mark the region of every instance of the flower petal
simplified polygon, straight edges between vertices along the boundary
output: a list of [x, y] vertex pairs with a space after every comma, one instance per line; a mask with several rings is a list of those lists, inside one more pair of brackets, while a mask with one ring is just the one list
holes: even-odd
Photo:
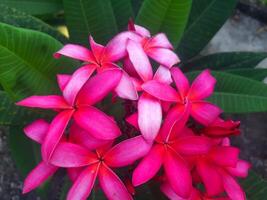
[[40, 144], [44, 141], [46, 135], [49, 129], [49, 123], [42, 119], [38, 119], [33, 122], [25, 127], [24, 129], [24, 133], [30, 138]]
[[188, 198], [190, 195], [192, 191], [192, 178], [190, 172], [190, 170], [185, 161], [177, 154], [173, 151], [167, 150], [165, 154], [163, 165], [164, 167], [164, 171], [171, 186], [177, 195], [181, 196], [183, 198]]
[[122, 32], [114, 37], [112, 40], [110, 40], [106, 47], [105, 55], [106, 59], [107, 59], [111, 62], [117, 61], [127, 55], [126, 46], [128, 39], [129, 39], [133, 40], [137, 42], [141, 42], [142, 38], [137, 34], [131, 31], [124, 31], [126, 32]]
[[71, 105], [73, 105], [75, 101], [77, 95], [80, 90], [86, 82], [90, 77], [91, 75], [95, 70], [95, 65], [94, 65], [89, 64], [82, 67], [75, 71], [71, 77], [71, 78], [65, 87], [63, 91], [63, 95], [67, 102]]
[[173, 67], [171, 70], [172, 77], [180, 94], [182, 99], [186, 96], [188, 92], [190, 87], [189, 82], [187, 78], [183, 73], [178, 67]]
[[128, 40], [127, 45], [127, 49], [129, 57], [130, 60], [134, 67], [136, 71], [143, 81], [151, 80], [153, 76], [153, 74], [152, 67], [148, 58], [141, 45], [141, 44], [131, 40]]
[[104, 46], [99, 44], [95, 42], [92, 36], [90, 34], [89, 39], [89, 41], [92, 52], [94, 56], [97, 61], [101, 61], [101, 59], [105, 49]]
[[138, 123], [138, 113], [133, 113], [133, 114], [129, 116], [125, 119], [127, 122], [138, 130], [139, 130]]
[[89, 132], [93, 137], [104, 140], [110, 140], [114, 139], [120, 135], [121, 134], [120, 130], [116, 124], [117, 123], [104, 113], [94, 107], [88, 106], [89, 107], [84, 107], [80, 108], [75, 112], [74, 117], [75, 122], [82, 128]]
[[150, 80], [152, 81], [148, 81], [141, 86], [144, 91], [145, 91], [156, 98], [160, 100], [171, 102], [177, 102], [179, 98], [178, 94], [177, 93], [172, 87], [167, 84], [163, 83], [160, 82], [155, 80]]
[[89, 165], [98, 162], [98, 160], [97, 156], [89, 151], [85, 148], [79, 145], [67, 142], [63, 142], [59, 143], [52, 156], [50, 160], [50, 163], [56, 166], [63, 167], [80, 167]]
[[147, 55], [156, 61], [161, 65], [166, 66], [164, 67], [170, 68], [181, 61], [180, 60], [178, 57], [172, 50], [163, 48], [151, 48], [146, 51]]
[[189, 155], [196, 155], [203, 154], [207, 153], [210, 149], [211, 148], [211, 144], [210, 139], [202, 136], [188, 136], [190, 137], [186, 137], [180, 138], [175, 141], [174, 142], [172, 146], [176, 151], [182, 154]]
[[153, 97], [147, 94], [142, 94], [138, 102], [138, 124], [141, 132], [145, 139], [149, 141], [153, 141], [157, 135], [161, 125], [162, 118], [162, 114], [161, 105], [159, 101]]
[[164, 148], [160, 145], [154, 145], [149, 152], [141, 161], [138, 165], [133, 172], [133, 179], [132, 181], [134, 186], [138, 186], [144, 183], [145, 183], [154, 177], [159, 170], [162, 164], [162, 161], [164, 153]]
[[129, 193], [127, 189], [123, 183], [119, 178], [111, 169], [104, 165], [101, 165], [100, 169], [99, 170], [99, 182], [101, 187], [108, 199], [117, 200], [131, 200], [133, 199], [131, 195]]
[[71, 118], [73, 114], [73, 110], [67, 110], [61, 112], [54, 118], [49, 127], [49, 129], [45, 138], [42, 144], [42, 149], [41, 147], [42, 155], [42, 156], [45, 161], [49, 161], [49, 160], [53, 153], [57, 145], [62, 137], [67, 126], [69, 121]]
[[56, 58], [60, 58], [62, 54], [64, 56], [65, 56], [79, 60], [89, 62], [94, 62], [94, 58], [92, 52], [86, 48], [82, 46], [74, 44], [68, 44], [64, 46], [62, 46], [64, 47], [54, 54], [55, 59]]
[[139, 99], [138, 98], [138, 95], [134, 84], [132, 80], [126, 72], [123, 72], [121, 79], [118, 85], [115, 90], [115, 91], [118, 95], [120, 97], [124, 99], [135, 100]]
[[40, 163], [29, 173], [24, 181], [23, 192], [23, 194], [27, 193], [36, 188], [42, 184], [51, 176], [55, 173], [58, 168], [58, 167], [51, 165], [43, 161]]
[[71, 108], [71, 106], [67, 104], [63, 97], [56, 95], [50, 95], [46, 96], [31, 96], [20, 101], [16, 103], [16, 105], [28, 107], [34, 108], [53, 109], [66, 109]]
[[193, 82], [190, 89], [189, 94], [189, 98], [192, 100], [201, 100], [208, 97], [213, 93], [216, 82], [216, 79], [211, 75], [210, 70], [205, 70], [200, 74], [199, 74]]
[[200, 123], [206, 126], [207, 126], [213, 122], [222, 112], [222, 110], [217, 106], [207, 102], [193, 102], [192, 105], [191, 114], [194, 119]]
[[67, 200], [86, 200], [89, 196], [94, 185], [97, 175], [98, 174], [99, 164], [93, 164], [95, 165], [91, 165], [82, 171], [78, 177], [73, 184], [69, 191], [67, 196]]
[[61, 91], [63, 91], [67, 84], [71, 78], [71, 75], [65, 74], [58, 74], [57, 77], [57, 82]]
[[165, 48], [169, 49], [173, 49], [173, 46], [172, 45], [165, 34], [164, 33], [160, 33], [156, 35], [151, 38], [149, 42], [149, 47]]
[[238, 161], [235, 167], [227, 167], [227, 171], [233, 176], [244, 178], [246, 178], [248, 176], [248, 172], [251, 167], [251, 164], [249, 162], [242, 160], [238, 160]]
[[125, 140], [116, 145], [106, 153], [104, 157], [105, 161], [106, 164], [111, 167], [123, 167], [129, 165], [133, 163], [144, 156], [148, 153], [151, 147], [151, 145], [146, 142], [142, 136], [136, 136], [136, 137]]
[[239, 200], [246, 200], [245, 192], [242, 189], [235, 179], [225, 172], [221, 172], [222, 174], [223, 185], [226, 192], [230, 199]]
[[171, 74], [169, 69], [165, 67], [160, 65], [157, 70], [155, 74], [153, 79], [163, 83], [169, 84], [173, 82], [172, 81]]
[[199, 175], [204, 185], [207, 192], [207, 194], [211, 196], [220, 194], [223, 190], [222, 179], [220, 174], [217, 170], [214, 165], [212, 165], [206, 161], [199, 161], [196, 168]]
[[112, 141], [108, 140], [104, 140], [98, 139], [92, 136], [91, 135], [91, 134], [86, 131], [78, 126], [76, 123], [73, 123], [70, 129], [70, 131], [69, 140], [74, 143], [77, 144], [81, 145], [85, 147], [89, 150], [94, 150], [105, 145], [106, 145]]
[[186, 198], [186, 199], [181, 197], [176, 194], [170, 185], [166, 180], [162, 185], [161, 183], [160, 190], [171, 200], [197, 200], [199, 199], [194, 199], [188, 198], [190, 199]]
[[94, 76], [87, 81], [77, 96], [77, 104], [80, 105], [92, 105], [100, 101], [110, 92], [116, 87], [121, 79], [122, 73], [122, 71], [118, 69], [108, 69]]
[[218, 165], [227, 167], [235, 167], [238, 161], [238, 158], [240, 151], [238, 148], [229, 146], [219, 146], [212, 148], [208, 155], [210, 159]]
[[86, 167], [78, 167], [74, 168], [67, 168], [67, 172], [68, 176], [73, 183], [77, 178], [78, 178], [81, 173], [85, 168]]
[[144, 37], [149, 37], [151, 36], [149, 31], [145, 28], [141, 26], [134, 24], [130, 21], [129, 20], [128, 26], [128, 30], [133, 31], [134, 31]]

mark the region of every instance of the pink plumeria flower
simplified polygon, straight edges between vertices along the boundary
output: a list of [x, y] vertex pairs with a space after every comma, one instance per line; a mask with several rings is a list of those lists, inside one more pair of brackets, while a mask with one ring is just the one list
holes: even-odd
[[230, 198], [230, 199], [241, 200], [246, 200], [244, 192], [237, 182], [234, 177], [244, 178], [248, 175], [248, 171], [251, 165], [248, 162], [238, 159], [239, 149], [234, 147], [228, 146], [214, 146], [209, 153], [204, 156], [198, 157], [196, 163], [196, 169], [205, 187], [208, 196], [215, 196], [220, 194], [225, 191]]
[[[166, 176], [171, 186], [175, 192], [180, 196], [187, 199], [190, 195], [192, 190], [192, 179], [190, 171], [190, 167], [183, 157], [183, 155], [196, 155], [203, 154], [208, 152], [210, 148], [210, 142], [207, 138], [199, 136], [194, 136], [191, 130], [187, 128], [182, 129], [184, 130], [179, 130], [179, 133], [180, 134], [168, 131], [172, 136], [166, 136], [167, 134], [158, 135], [151, 149], [147, 155], [141, 161], [136, 168], [133, 173], [133, 185], [137, 186], [147, 182], [154, 177], [163, 165]], [[165, 121], [164, 123], [169, 123]]]
[[145, 28], [141, 26], [135, 24], [134, 25], [132, 21], [129, 21], [128, 28], [129, 31], [132, 31], [138, 34], [142, 37], [141, 43], [143, 51], [151, 58], [157, 62], [161, 65], [165, 67], [170, 68], [174, 65], [180, 62], [180, 60], [177, 55], [173, 52], [173, 47], [164, 33], [160, 33], [156, 35], [151, 37], [151, 35], [149, 31]]
[[[222, 111], [220, 108], [210, 103], [205, 101], [204, 99], [210, 96], [213, 92], [216, 81], [214, 77], [211, 75], [209, 70], [205, 70], [200, 74], [199, 74], [190, 87], [188, 79], [185, 76], [180, 70], [180, 69], [175, 67], [171, 69], [172, 76], [177, 88], [178, 92], [171, 87], [167, 84], [152, 80], [153, 81], [148, 81], [142, 85], [142, 89], [154, 97], [163, 101], [176, 103], [169, 111], [172, 115], [169, 120], [171, 122], [170, 125], [178, 119], [184, 118], [184, 114], [188, 113], [197, 121], [202, 124], [206, 126], [213, 122], [219, 115]], [[184, 122], [188, 120], [189, 114], [184, 120]]]
[[217, 118], [216, 120], [206, 127], [205, 127], [200, 131], [201, 133], [211, 137], [225, 137], [233, 135], [239, 135], [240, 133], [239, 126], [240, 128], [240, 121], [224, 120], [220, 118]]
[[[27, 193], [31, 191], [41, 185], [58, 170], [59, 167], [55, 166], [44, 161], [41, 161], [27, 176], [25, 179], [23, 189], [23, 194]], [[49, 122], [48, 124], [45, 120], [39, 119], [24, 128], [24, 133], [31, 139], [36, 142], [40, 144], [42, 144], [47, 133], [49, 129]]]
[[[100, 101], [118, 85], [122, 75], [122, 71], [118, 69], [114, 69], [106, 70], [94, 76], [87, 81], [87, 76], [92, 72], [86, 68], [79, 68], [72, 76], [60, 75], [58, 77], [58, 82], [64, 96], [53, 95], [43, 96], [32, 96], [18, 102], [17, 105], [29, 107], [58, 110], [58, 113], [51, 123], [48, 132], [42, 145], [42, 156], [45, 161], [49, 161], [50, 158], [54, 150], [61, 138], [72, 116], [77, 124], [96, 138], [103, 139], [113, 139], [117, 137], [121, 134], [120, 130], [117, 126], [115, 121], [98, 109], [92, 106]], [[85, 74], [82, 76], [79, 74]], [[80, 78], [84, 77], [84, 79]]]
[[86, 148], [80, 145], [72, 143], [63, 142], [58, 145], [51, 159], [51, 164], [61, 167], [73, 168], [74, 167], [84, 167], [74, 182], [68, 194], [67, 198], [68, 200], [87, 199], [94, 185], [96, 178], [98, 178], [101, 187], [108, 199], [117, 200], [127, 200], [132, 198], [124, 184], [112, 170], [111, 168], [115, 168], [127, 166], [134, 163], [137, 160], [146, 155], [150, 148], [150, 146], [140, 135], [122, 142], [109, 149], [103, 148], [93, 153], [87, 149], [92, 147]]
[[[76, 59], [85, 62], [88, 70], [93, 71], [97, 69], [97, 71], [102, 71], [106, 69], [115, 68], [119, 68], [119, 66], [115, 63], [127, 55], [126, 48], [126, 41], [130, 38], [136, 41], [140, 41], [141, 37], [136, 34], [129, 31], [127, 31], [119, 34], [114, 37], [106, 46], [96, 43], [90, 35], [89, 39], [91, 50], [79, 45], [73, 44], [68, 44], [64, 46], [64, 47], [54, 54], [54, 58], [58, 58], [62, 55]], [[138, 97], [133, 84], [128, 74], [124, 72], [121, 80], [115, 90], [118, 95], [122, 98], [124, 98], [132, 100], [136, 100]]]

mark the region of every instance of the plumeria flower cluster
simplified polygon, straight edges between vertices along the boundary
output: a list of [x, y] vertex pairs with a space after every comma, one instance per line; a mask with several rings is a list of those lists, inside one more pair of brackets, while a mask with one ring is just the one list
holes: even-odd
[[[130, 22], [127, 31], [121, 32], [108, 42], [106, 46], [96, 43], [90, 35], [89, 40], [90, 48], [74, 44], [68, 44], [54, 54], [55, 59], [65, 56], [81, 61], [82, 65], [72, 74], [57, 74], [58, 87], [63, 95], [32, 96], [19, 101], [17, 105], [33, 108], [50, 109], [55, 113], [54, 117], [49, 123], [43, 119], [38, 119], [25, 127], [24, 131], [27, 136], [41, 145], [42, 160], [37, 167], [30, 172], [24, 183], [23, 193], [27, 193], [41, 185], [59, 169], [64, 167], [72, 183], [66, 199], [73, 200], [87, 199], [96, 184], [100, 187], [108, 199], [115, 200], [129, 200], [134, 198], [135, 188], [152, 180], [169, 199], [174, 200], [228, 200], [245, 200], [244, 192], [237, 182], [237, 178], [246, 178], [250, 166], [249, 162], [239, 159], [239, 149], [230, 145], [229, 136], [238, 135], [240, 123], [230, 120], [225, 120], [220, 117], [222, 110], [205, 99], [213, 94], [216, 80], [207, 69], [199, 74], [191, 84], [181, 70], [176, 66], [180, 61], [166, 35], [162, 33], [152, 36], [148, 30]], [[121, 99], [125, 107], [124, 121], [116, 121], [114, 117], [103, 112], [103, 100], [108, 101], [110, 107], [116, 106], [116, 99]]]

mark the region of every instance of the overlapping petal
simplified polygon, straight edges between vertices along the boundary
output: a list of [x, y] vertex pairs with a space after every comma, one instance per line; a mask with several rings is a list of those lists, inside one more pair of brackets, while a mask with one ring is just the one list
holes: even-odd
[[189, 90], [190, 87], [189, 82], [187, 78], [179, 68], [175, 67], [174, 67], [169, 71], [171, 71], [172, 77], [178, 90], [180, 95], [181, 95], [181, 99], [182, 101], [184, 97], [188, 95], [187, 94]]
[[24, 129], [24, 133], [30, 138], [40, 144], [44, 141], [46, 135], [49, 129], [49, 123], [42, 119], [38, 119], [33, 122], [25, 127]]

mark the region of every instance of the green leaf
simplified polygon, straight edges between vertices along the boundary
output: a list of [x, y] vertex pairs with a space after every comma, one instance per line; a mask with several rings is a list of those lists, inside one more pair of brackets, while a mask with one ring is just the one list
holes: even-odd
[[133, 9], [135, 16], [138, 14], [139, 10], [142, 5], [142, 3], [145, 1], [143, 0], [131, 0]]
[[262, 178], [253, 171], [252, 170], [249, 174], [249, 176], [245, 179], [241, 181], [240, 182], [243, 188], [246, 193], [247, 197], [248, 200], [261, 200], [266, 199], [267, 195], [267, 181]]
[[63, 0], [64, 8], [65, 12], [65, 16], [70, 35], [71, 42], [82, 44], [88, 44], [88, 37], [90, 33], [98, 43], [105, 43], [113, 37], [117, 33], [117, 29], [115, 17], [113, 11], [112, 5], [110, 0], [103, 0], [99, 1], [91, 0], [81, 0], [77, 1], [69, 0]]
[[[258, 81], [237, 75], [231, 74], [229, 73], [213, 71], [212, 74], [217, 79], [217, 83], [215, 89], [215, 93], [208, 99], [217, 105], [222, 108], [225, 112], [230, 113], [235, 113], [258, 112], [263, 112], [267, 111], [267, 85]], [[200, 72], [192, 72], [187, 74], [191, 81]]]
[[232, 12], [235, 7], [237, 0], [229, 0], [225, 1], [219, 0], [193, 0], [192, 7], [189, 19], [187, 26], [180, 43], [177, 49], [178, 54], [183, 60], [187, 60], [193, 57], [199, 53], [207, 44], [211, 40], [215, 34], [221, 27], [228, 18]]
[[265, 78], [267, 77], [267, 69], [259, 68], [241, 68], [243, 69], [237, 68], [239, 69], [234, 69], [226, 70], [226, 72], [242, 76], [250, 78], [256, 80], [261, 81]]
[[113, 10], [115, 17], [117, 25], [119, 31], [122, 31], [127, 29], [128, 22], [130, 18], [134, 18], [134, 14], [131, 2], [131, 0], [110, 0], [112, 5]]
[[66, 73], [70, 68], [67, 67], [73, 66], [73, 62], [66, 62], [66, 59], [60, 59], [58, 60], [53, 58], [52, 54], [62, 47], [62, 44], [50, 36], [43, 33], [31, 30], [14, 27], [6, 24], [0, 23], [0, 82], [7, 93], [14, 99], [18, 99], [29, 95], [46, 94], [57, 91], [56, 74], [60, 72]]
[[10, 7], [12, 7], [32, 15], [41, 15], [53, 13], [57, 12], [62, 9], [62, 0], [0, 0], [0, 3]]
[[68, 39], [55, 29], [49, 25], [37, 18], [20, 11], [2, 4], [0, 4], [0, 11], [1, 9], [0, 18], [0, 22], [6, 23], [17, 27], [27, 28], [30, 29], [35, 30], [46, 33], [61, 41], [65, 43]]
[[241, 68], [253, 68], [260, 62], [267, 57], [267, 53], [263, 52], [257, 53], [259, 52], [229, 52], [225, 53], [218, 53], [205, 56], [201, 57], [185, 63], [183, 64], [182, 65], [183, 70], [187, 71], [194, 70], [201, 70], [207, 68], [215, 70], [221, 70]]
[[176, 48], [184, 31], [185, 26], [187, 22], [191, 6], [192, 0], [160, 0], [156, 1], [152, 0], [145, 0], [142, 5], [138, 14], [136, 21], [136, 23], [146, 27], [154, 34], [159, 33], [157, 32], [162, 32], [166, 33], [173, 45]]

